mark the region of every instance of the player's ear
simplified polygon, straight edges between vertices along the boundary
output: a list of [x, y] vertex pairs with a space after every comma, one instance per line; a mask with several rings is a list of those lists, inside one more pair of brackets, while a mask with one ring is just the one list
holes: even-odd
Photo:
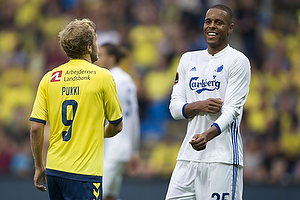
[[232, 33], [234, 25], [232, 22], [229, 26], [228, 32], [228, 36], [229, 35]]
[[90, 55], [92, 52], [92, 45], [89, 44], [87, 47], [87, 50]]

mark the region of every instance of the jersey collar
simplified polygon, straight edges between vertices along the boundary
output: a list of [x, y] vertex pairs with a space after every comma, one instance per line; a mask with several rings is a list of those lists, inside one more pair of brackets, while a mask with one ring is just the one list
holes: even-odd
[[215, 58], [220, 56], [224, 54], [225, 52], [229, 50], [230, 46], [229, 43], [226, 47], [217, 53], [213, 55], [212, 55], [208, 53], [208, 49], [206, 49], [206, 52], [207, 56], [211, 58]]

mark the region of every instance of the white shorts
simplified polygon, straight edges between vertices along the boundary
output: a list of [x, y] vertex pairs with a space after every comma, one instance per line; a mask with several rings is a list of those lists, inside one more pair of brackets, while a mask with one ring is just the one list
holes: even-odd
[[185, 161], [177, 161], [177, 162], [170, 181], [167, 194], [165, 199], [168, 200], [242, 200], [243, 186], [243, 170], [242, 166], [232, 165], [220, 163], [204, 163]]
[[103, 174], [103, 198], [109, 196], [118, 197], [119, 195], [120, 190], [122, 182], [124, 170], [125, 170], [126, 162], [116, 162], [107, 160], [106, 159], [104, 163]]

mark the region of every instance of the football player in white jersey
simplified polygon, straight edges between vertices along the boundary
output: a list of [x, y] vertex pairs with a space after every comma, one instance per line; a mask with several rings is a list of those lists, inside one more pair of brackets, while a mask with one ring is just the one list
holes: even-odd
[[135, 84], [129, 74], [128, 74], [119, 67], [119, 63], [124, 54], [121, 50], [120, 46], [109, 43], [104, 43], [99, 48], [99, 60], [95, 63], [110, 70], [116, 84], [117, 94], [123, 113], [123, 129], [118, 136], [113, 139], [105, 139], [104, 156], [103, 186], [103, 200], [114, 200], [118, 198], [121, 186], [123, 176], [126, 166], [129, 167], [129, 173], [137, 173], [139, 158], [139, 154], [140, 124], [138, 109], [137, 93]]
[[206, 13], [203, 30], [207, 45], [207, 49], [199, 51], [188, 52], [183, 54], [179, 63], [171, 97], [169, 108], [174, 119], [188, 119], [188, 124], [186, 134], [177, 157], [177, 162], [170, 181], [166, 198], [168, 200], [180, 199], [189, 200], [230, 200], [241, 200], [243, 189], [243, 146], [239, 126], [242, 118], [243, 106], [248, 96], [251, 73], [249, 60], [243, 53], [231, 47], [228, 43], [229, 37], [233, 30], [234, 25], [232, 19], [232, 13], [231, 9], [224, 5], [219, 4], [211, 7]]

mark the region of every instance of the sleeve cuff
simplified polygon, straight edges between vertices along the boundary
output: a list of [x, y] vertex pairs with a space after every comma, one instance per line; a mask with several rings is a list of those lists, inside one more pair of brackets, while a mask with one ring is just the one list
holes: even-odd
[[187, 120], [188, 118], [185, 114], [184, 110], [185, 106], [189, 103], [184, 104], [184, 106], [182, 108], [182, 112], [183, 118], [184, 116]]
[[45, 126], [46, 122], [47, 121], [39, 119], [31, 117], [30, 117], [29, 121], [32, 121], [44, 124]]
[[221, 130], [218, 124], [216, 123], [214, 123], [210, 126], [215, 126], [217, 128], [219, 136], [221, 134]]
[[124, 119], [122, 117], [117, 120], [111, 121], [108, 121], [113, 124], [116, 124], [122, 121]]

